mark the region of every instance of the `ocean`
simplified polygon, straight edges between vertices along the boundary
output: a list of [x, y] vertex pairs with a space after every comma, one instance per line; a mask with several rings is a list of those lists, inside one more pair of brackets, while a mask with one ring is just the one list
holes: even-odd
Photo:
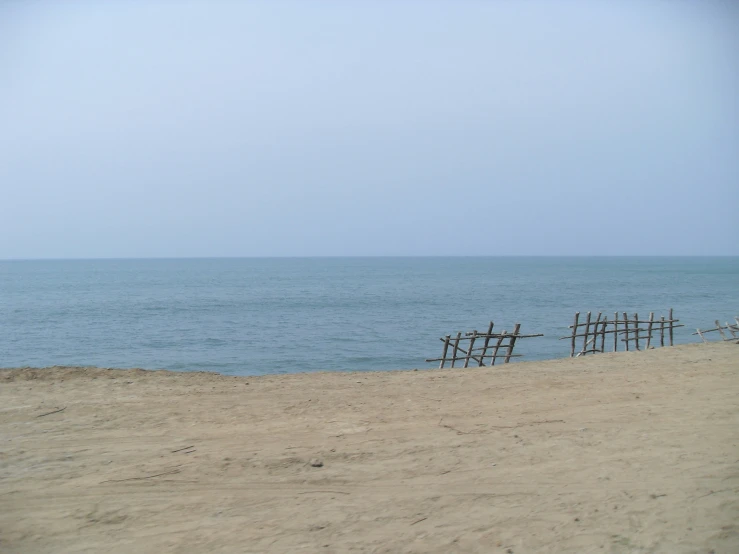
[[567, 335], [575, 312], [638, 312], [641, 317], [666, 315], [670, 307], [685, 326], [675, 330], [675, 343], [699, 342], [694, 329], [713, 327], [714, 320], [731, 321], [739, 314], [739, 257], [414, 257], [408, 258], [274, 258], [0, 261], [0, 367], [68, 365], [217, 372], [232, 375], [253, 375], [331, 370], [382, 370], [438, 367], [424, 359], [439, 357], [443, 344], [438, 338], [459, 331], [485, 331], [492, 320], [497, 331], [522, 323], [521, 333], [541, 333], [545, 336], [520, 340], [515, 349], [523, 361], [568, 357], [570, 341], [557, 339]]

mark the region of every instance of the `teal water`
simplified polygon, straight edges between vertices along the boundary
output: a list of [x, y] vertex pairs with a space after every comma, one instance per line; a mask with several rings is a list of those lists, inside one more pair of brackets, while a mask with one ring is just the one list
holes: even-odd
[[739, 314], [739, 258], [490, 258], [367, 258], [0, 261], [0, 363], [1, 367], [64, 365], [85, 365], [215, 371], [227, 374], [262, 374], [325, 370], [361, 370], [435, 367], [423, 360], [441, 355], [440, 336], [457, 331], [484, 330], [492, 319], [499, 331], [521, 321], [523, 333], [545, 333], [544, 337], [522, 340], [515, 350], [529, 360], [568, 357], [570, 344], [557, 338], [567, 335], [575, 311], [629, 312], [665, 314], [670, 307], [687, 327], [676, 330], [676, 343], [698, 342], [691, 334], [698, 327], [711, 327], [714, 319], [728, 320]]

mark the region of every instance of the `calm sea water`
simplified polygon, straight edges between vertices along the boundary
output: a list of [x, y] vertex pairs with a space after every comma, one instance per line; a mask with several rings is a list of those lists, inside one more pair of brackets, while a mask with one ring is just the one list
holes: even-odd
[[739, 258], [367, 258], [0, 261], [0, 366], [86, 365], [216, 371], [227, 374], [262, 374], [325, 370], [358, 370], [435, 367], [423, 360], [441, 355], [440, 336], [458, 331], [485, 330], [492, 319], [500, 331], [520, 322], [524, 333], [544, 333], [545, 337], [522, 340], [516, 350], [530, 360], [569, 356], [569, 342], [557, 340], [567, 334], [575, 312], [629, 312], [665, 314], [670, 307], [687, 327], [676, 330], [676, 343], [698, 342], [691, 334], [697, 327], [708, 328], [716, 318], [726, 321], [739, 314]]

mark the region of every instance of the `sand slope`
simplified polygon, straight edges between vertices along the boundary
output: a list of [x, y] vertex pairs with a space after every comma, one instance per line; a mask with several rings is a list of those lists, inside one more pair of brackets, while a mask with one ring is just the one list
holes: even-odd
[[[739, 553], [739, 345], [713, 343], [481, 369], [299, 375], [253, 378], [204, 374], [69, 368], [0, 370], [0, 553], [141, 552], [592, 552]], [[310, 466], [316, 457], [323, 467]]]

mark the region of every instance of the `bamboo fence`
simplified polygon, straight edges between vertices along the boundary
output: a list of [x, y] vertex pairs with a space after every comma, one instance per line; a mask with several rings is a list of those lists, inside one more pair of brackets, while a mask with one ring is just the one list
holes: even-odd
[[[685, 325], [675, 325], [680, 321], [673, 318], [673, 309], [669, 309], [668, 317], [662, 316], [655, 320], [654, 312], [650, 312], [648, 319], [640, 319], [636, 312], [631, 318], [626, 312], [615, 312], [613, 319], [609, 319], [600, 312], [593, 320], [592, 313], [588, 311], [584, 322], [580, 320], [580, 312], [576, 312], [573, 325], [568, 327], [573, 330], [570, 335], [560, 338], [560, 340], [570, 340], [570, 357], [577, 357], [591, 353], [604, 353], [607, 348], [607, 335], [612, 335], [613, 352], [618, 351], [619, 342], [624, 343], [623, 347], [627, 352], [631, 349], [638, 350], [654, 348], [659, 339], [659, 346], [674, 345], [674, 329]], [[578, 349], [579, 342], [583, 345]], [[609, 337], [609, 347], [611, 341]]]
[[543, 336], [542, 334], [531, 334], [525, 335], [520, 333], [521, 323], [515, 323], [513, 332], [509, 333], [505, 330], [500, 333], [493, 333], [494, 323], [491, 321], [486, 333], [480, 333], [476, 330], [463, 334], [459, 331], [456, 336], [448, 335], [439, 339], [444, 343], [441, 358], [426, 359], [427, 362], [440, 362], [439, 368], [444, 368], [447, 362], [451, 362], [451, 367], [455, 367], [455, 362], [463, 362], [463, 368], [469, 367], [471, 362], [479, 367], [485, 366], [486, 359], [489, 359], [490, 366], [494, 366], [497, 359], [502, 358], [504, 363], [509, 363], [511, 358], [523, 356], [519, 354], [512, 354], [518, 339]]
[[[705, 337], [704, 334], [712, 332], [717, 332], [720, 334], [722, 341], [737, 341], [739, 344], [739, 317], [734, 317], [736, 324], [725, 323], [725, 326], [722, 327], [718, 319], [713, 322], [717, 327], [705, 330], [698, 329], [693, 335], [699, 335], [703, 342], [708, 342]], [[731, 336], [726, 336], [728, 332]], [[727, 333], [724, 333], [725, 330]]]

